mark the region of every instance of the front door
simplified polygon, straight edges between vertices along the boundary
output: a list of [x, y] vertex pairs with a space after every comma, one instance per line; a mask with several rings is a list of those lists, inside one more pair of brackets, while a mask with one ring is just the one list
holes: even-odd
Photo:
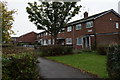
[[88, 37], [83, 37], [83, 48], [86, 49], [90, 49], [90, 36], [86, 36]]
[[59, 39], [58, 42], [59, 45], [65, 45], [65, 39]]

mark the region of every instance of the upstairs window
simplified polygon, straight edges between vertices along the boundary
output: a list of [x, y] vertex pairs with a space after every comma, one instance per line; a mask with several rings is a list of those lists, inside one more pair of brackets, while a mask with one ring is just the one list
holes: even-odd
[[65, 28], [62, 28], [61, 32], [65, 32]]
[[68, 27], [67, 28], [67, 32], [68, 32], [72, 31], [72, 27], [70, 26]]
[[88, 21], [90, 22], [86, 22], [86, 28], [90, 28], [93, 27], [93, 21]]
[[66, 44], [72, 44], [72, 38], [66, 38]]
[[64, 33], [65, 32], [65, 28], [63, 28], [58, 32], [60, 33]]
[[78, 30], [82, 29], [81, 24], [77, 24], [76, 26], [76, 30]]
[[119, 23], [117, 21], [116, 23], [116, 27], [118, 30], [119, 27]]

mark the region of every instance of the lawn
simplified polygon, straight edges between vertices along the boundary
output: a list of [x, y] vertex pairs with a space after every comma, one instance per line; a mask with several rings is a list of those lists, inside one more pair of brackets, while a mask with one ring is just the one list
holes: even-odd
[[101, 77], [104, 78], [108, 78], [106, 67], [106, 56], [99, 55], [95, 52], [83, 52], [79, 54], [68, 55], [62, 56], [47, 57], [48, 59], [55, 60], [55, 61], [63, 63], [69, 65], [73, 67], [87, 71], [91, 73], [96, 74]]

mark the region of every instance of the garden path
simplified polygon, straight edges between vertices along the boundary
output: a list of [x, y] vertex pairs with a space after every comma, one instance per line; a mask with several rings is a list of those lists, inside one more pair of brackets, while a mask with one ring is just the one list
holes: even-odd
[[40, 57], [37, 59], [41, 62], [37, 65], [39, 66], [40, 74], [43, 78], [94, 78], [86, 73], [84, 73], [77, 69], [75, 69], [71, 67], [64, 65], [60, 63], [55, 62], [50, 60], [45, 59], [45, 58]]

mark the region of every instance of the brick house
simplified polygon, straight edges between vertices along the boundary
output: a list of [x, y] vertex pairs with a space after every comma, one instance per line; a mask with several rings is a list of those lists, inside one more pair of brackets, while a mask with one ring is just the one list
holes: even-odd
[[17, 41], [19, 37], [12, 37], [12, 43], [17, 43]]
[[[76, 21], [74, 21], [70, 23], [69, 22], [67, 27], [62, 29], [62, 33], [61, 31], [58, 35], [57, 41], [58, 39], [58, 44], [65, 45], [70, 45], [74, 47], [76, 49], [91, 49], [93, 47], [97, 47], [103, 45], [107, 45], [115, 43], [119, 44], [120, 42], [120, 15], [112, 9], [107, 11], [106, 11], [90, 16], [89, 17], [87, 12], [84, 13], [84, 18]], [[37, 38], [38, 42], [42, 45], [51, 45], [51, 43], [52, 41], [54, 45], [54, 39], [52, 39], [51, 35], [47, 33], [44, 31], [42, 32], [38, 34], [37, 33]]]
[[34, 44], [36, 42], [37, 38], [37, 33], [33, 32], [28, 32], [30, 33], [27, 33], [23, 35], [21, 35], [21, 36], [17, 38], [16, 42], [19, 43]]

